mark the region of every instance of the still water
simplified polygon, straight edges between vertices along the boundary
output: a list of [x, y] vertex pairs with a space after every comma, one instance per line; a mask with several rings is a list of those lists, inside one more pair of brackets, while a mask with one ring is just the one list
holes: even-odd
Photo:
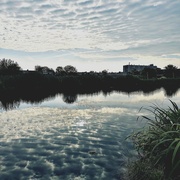
[[[91, 95], [82, 95], [71, 97], [59, 95], [46, 99], [42, 102], [30, 103], [20, 102], [17, 108], [6, 110], [1, 109], [0, 114], [0, 180], [34, 180], [38, 179], [45, 180], [110, 180], [122, 179], [122, 174], [126, 171], [126, 163], [131, 160], [137, 157], [137, 153], [134, 148], [130, 140], [125, 138], [134, 131], [147, 125], [145, 121], [137, 121], [137, 117], [143, 114], [149, 115], [147, 111], [139, 111], [141, 107], [149, 107], [153, 103], [165, 108], [170, 105], [169, 98], [180, 106], [180, 90], [172, 97], [167, 97], [163, 89], [146, 94], [140, 92], [128, 94], [126, 93], [113, 92], [105, 95], [102, 93]], [[71, 99], [70, 104], [66, 103], [67, 99]], [[76, 102], [73, 103], [73, 97]]]

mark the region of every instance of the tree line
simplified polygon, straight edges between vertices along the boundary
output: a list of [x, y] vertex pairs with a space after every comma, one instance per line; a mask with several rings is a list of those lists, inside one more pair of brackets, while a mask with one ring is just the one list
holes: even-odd
[[[8, 59], [2, 58], [4, 59], [0, 59], [0, 74], [3, 75], [10, 75], [17, 74], [23, 71], [22, 69], [17, 62], [12, 61], [14, 60]], [[69, 65], [65, 66], [66, 67], [59, 66], [55, 69], [57, 70], [55, 72], [53, 69], [46, 66], [42, 66], [36, 65], [35, 67], [35, 71], [43, 74], [55, 74], [60, 75], [72, 73], [77, 73], [77, 69], [73, 66]]]
[[[153, 79], [161, 77], [162, 78], [175, 78], [180, 77], [180, 69], [179, 69], [175, 66], [171, 64], [170, 64], [166, 66], [165, 67], [163, 70], [159, 68], [155, 69], [149, 68], [147, 67], [142, 70], [143, 71], [138, 71], [135, 69], [131, 71], [131, 72], [127, 74], [130, 75], [145, 79]], [[36, 65], [33, 72], [37, 72], [46, 75], [70, 75], [77, 75], [78, 73], [77, 68], [71, 65], [66, 65], [65, 67], [59, 66], [55, 70], [46, 66], [44, 66]], [[19, 74], [25, 71], [20, 67], [18, 63], [10, 59], [8, 59], [2, 58], [4, 59], [0, 59], [0, 75], [12, 75]], [[108, 73], [108, 71], [106, 70], [101, 71], [103, 72], [98, 73], [104, 75], [112, 74], [113, 73]], [[93, 71], [88, 72], [91, 74], [95, 74], [95, 72]], [[27, 70], [26, 72], [31, 72]]]
[[69, 74], [73, 74], [77, 73], [77, 69], [73, 66], [69, 65], [65, 66], [66, 67], [59, 66], [55, 69], [57, 70], [55, 72], [53, 69], [46, 66], [41, 66], [37, 65], [36, 67], [35, 65], [35, 71], [39, 72], [43, 74], [51, 74], [62, 75]]

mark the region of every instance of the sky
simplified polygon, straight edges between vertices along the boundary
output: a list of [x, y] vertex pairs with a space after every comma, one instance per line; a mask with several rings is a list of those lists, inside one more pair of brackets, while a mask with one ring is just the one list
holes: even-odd
[[163, 68], [171, 63], [180, 69], [180, 0], [0, 0], [0, 59], [10, 59], [18, 63], [22, 69], [34, 70], [35, 65], [46, 66], [55, 70], [58, 66], [72, 65], [76, 67], [79, 72], [84, 71], [97, 71], [108, 70], [108, 72], [118, 72], [123, 70], [123, 65], [131, 64], [140, 65], [146, 65], [153, 64], [161, 68]]

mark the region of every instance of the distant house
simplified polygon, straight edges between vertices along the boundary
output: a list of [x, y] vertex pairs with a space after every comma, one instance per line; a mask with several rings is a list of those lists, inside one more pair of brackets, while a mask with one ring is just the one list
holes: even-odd
[[141, 71], [145, 68], [148, 68], [157, 69], [157, 66], [152, 65], [154, 64], [146, 65], [135, 65], [127, 64], [129, 65], [124, 65], [123, 68], [123, 73], [126, 74], [130, 73], [134, 71]]

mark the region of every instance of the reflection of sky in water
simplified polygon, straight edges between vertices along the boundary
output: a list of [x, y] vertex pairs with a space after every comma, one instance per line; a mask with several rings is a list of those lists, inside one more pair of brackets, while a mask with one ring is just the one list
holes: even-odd
[[115, 107], [113, 106], [122, 107], [124, 106], [126, 108], [135, 107], [136, 109], [143, 106], [147, 106], [152, 105], [149, 103], [154, 103], [161, 104], [166, 105], [164, 104], [169, 104], [168, 99], [170, 99], [178, 104], [180, 104], [180, 98], [179, 100], [180, 94], [180, 89], [175, 96], [169, 98], [165, 96], [165, 94], [164, 90], [158, 90], [156, 91], [145, 95], [141, 92], [137, 92], [127, 95], [127, 93], [121, 93], [115, 92], [105, 96], [103, 93], [98, 94], [94, 95], [78, 95], [77, 101], [71, 104], [69, 104], [65, 103], [62, 99], [62, 95], [59, 95], [54, 98], [51, 98], [41, 103], [37, 103], [33, 105], [31, 104], [21, 103], [20, 108], [25, 108], [35, 106], [48, 107], [52, 107], [73, 108], [79, 108], [83, 105], [87, 107], [102, 106], [110, 106]]
[[[125, 139], [133, 130], [144, 125], [137, 121], [138, 111], [141, 106], [148, 106], [154, 103], [169, 105], [168, 100], [164, 95], [162, 91], [145, 97], [141, 94], [134, 94], [129, 96], [116, 93], [106, 97], [101, 94], [97, 96], [80, 96], [75, 104], [68, 105], [62, 102], [60, 95], [55, 100], [50, 100], [39, 105], [33, 106], [22, 104], [19, 109], [1, 112], [0, 117], [0, 179], [11, 179], [15, 178], [20, 179], [85, 179], [89, 180], [94, 179], [118, 179], [121, 172], [125, 171], [124, 164], [129, 158], [133, 158], [136, 154], [130, 141]], [[170, 99], [174, 101], [179, 105], [179, 95]]]

